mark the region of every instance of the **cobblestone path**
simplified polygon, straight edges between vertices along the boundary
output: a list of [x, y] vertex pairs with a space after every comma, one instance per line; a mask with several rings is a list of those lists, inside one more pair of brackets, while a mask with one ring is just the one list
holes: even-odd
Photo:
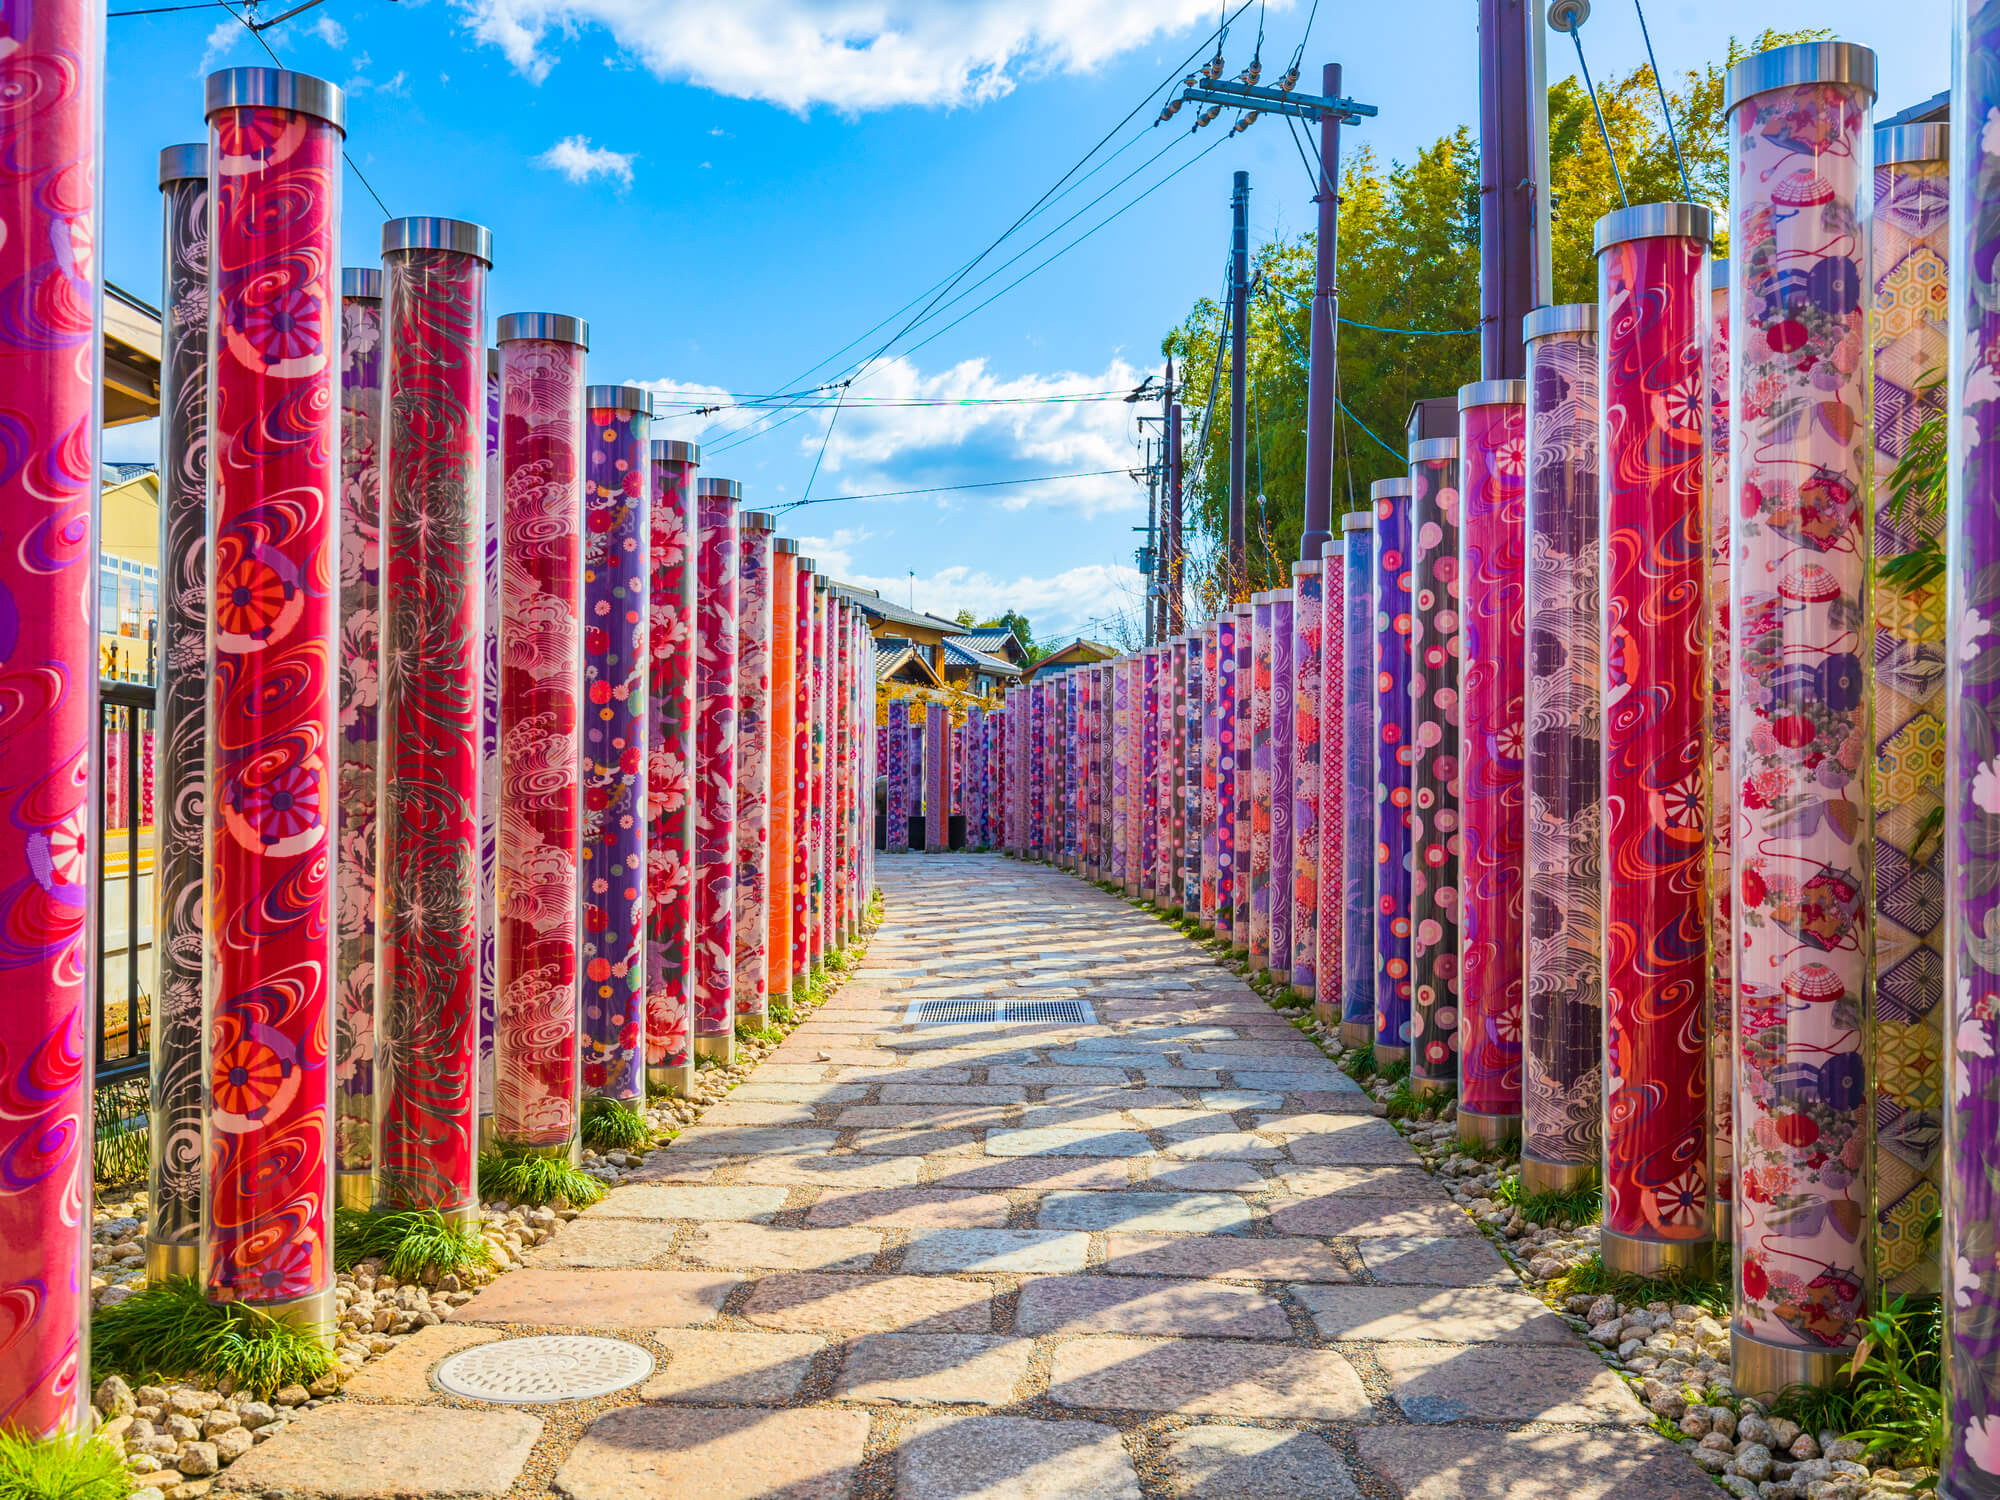
[[[991, 856], [910, 856], [880, 861], [888, 918], [860, 972], [733, 1094], [516, 1271], [355, 1379], [348, 1397], [324, 1406], [226, 1471], [217, 1491], [303, 1496], [567, 1495], [576, 1500], [864, 1500], [1097, 1500], [1352, 1497], [1704, 1500], [1717, 1492], [1677, 1447], [1652, 1434], [1621, 1381], [1519, 1282], [1358, 1089], [1280, 1016], [1171, 928], [1068, 875]], [[431, 1382], [437, 1361], [472, 1344], [550, 1333], [605, 1335], [644, 1347], [657, 1363], [644, 1383], [596, 1400], [505, 1406], [447, 1398]], [[907, 1026], [905, 1011], [919, 999], [1086, 1001], [1088, 1024]]]

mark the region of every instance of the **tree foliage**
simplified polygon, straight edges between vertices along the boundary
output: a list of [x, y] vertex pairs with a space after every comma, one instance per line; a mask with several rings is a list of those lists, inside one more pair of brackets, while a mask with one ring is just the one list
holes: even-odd
[[[1364, 508], [1372, 481], [1406, 473], [1403, 430], [1414, 402], [1449, 395], [1479, 377], [1479, 168], [1477, 140], [1463, 126], [1404, 162], [1383, 163], [1364, 143], [1342, 170], [1339, 263], [1340, 312], [1335, 510]], [[1310, 310], [1316, 243], [1311, 231], [1268, 242], [1253, 253], [1246, 391], [1246, 528], [1251, 589], [1285, 586], [1302, 530]], [[1792, 42], [1823, 39], [1827, 31], [1766, 31], [1746, 45], [1731, 37], [1724, 57], [1671, 83], [1666, 93], [1689, 183], [1684, 188], [1661, 112], [1653, 71], [1644, 65], [1599, 87], [1599, 99], [1628, 202], [1636, 204], [1692, 197], [1715, 210], [1719, 254], [1726, 253], [1727, 145], [1721, 111], [1724, 74], [1742, 56]], [[1212, 387], [1211, 420], [1185, 438], [1188, 586], [1192, 605], [1203, 614], [1221, 603], [1220, 560], [1226, 552], [1230, 389], [1223, 302], [1204, 296], [1163, 340], [1190, 408], [1198, 412]], [[1596, 301], [1593, 226], [1622, 200], [1588, 94], [1575, 78], [1549, 89], [1552, 280], [1556, 302]]]

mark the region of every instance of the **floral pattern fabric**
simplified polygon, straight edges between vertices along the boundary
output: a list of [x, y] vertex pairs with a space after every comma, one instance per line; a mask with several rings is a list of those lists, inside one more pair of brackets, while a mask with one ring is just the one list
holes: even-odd
[[759, 1022], [766, 1013], [769, 970], [771, 739], [772, 531], [744, 525], [739, 532], [738, 577], [737, 740], [735, 938], [735, 1013]]
[[1411, 462], [1412, 601], [1410, 641], [1411, 755], [1411, 1077], [1453, 1091], [1458, 1081], [1459, 863], [1462, 845], [1459, 823], [1459, 467], [1454, 440], [1449, 453]]
[[1341, 985], [1343, 1030], [1349, 1035], [1375, 1036], [1375, 882], [1376, 878], [1375, 801], [1377, 742], [1374, 613], [1374, 541], [1371, 512], [1367, 527], [1345, 530], [1344, 719], [1345, 762], [1343, 887], [1345, 892]]
[[1292, 898], [1294, 731], [1294, 602], [1290, 588], [1273, 592], [1271, 607], [1271, 748], [1270, 803], [1271, 842], [1269, 896], [1270, 966], [1281, 980], [1289, 980], [1292, 957]]
[[1320, 693], [1324, 593], [1319, 562], [1293, 565], [1293, 765], [1292, 944], [1291, 981], [1296, 991], [1315, 996], [1318, 955], [1319, 875], [1321, 846]]
[[1346, 657], [1346, 558], [1344, 538], [1337, 536], [1321, 547], [1323, 593], [1319, 699], [1320, 749], [1318, 823], [1320, 829], [1315, 1014], [1320, 1023], [1338, 1026], [1342, 1016], [1343, 950], [1347, 922], [1346, 891], [1347, 826], [1345, 805], [1347, 766]]
[[1272, 643], [1273, 609], [1268, 595], [1260, 595], [1252, 601], [1250, 692], [1251, 764], [1249, 889], [1250, 893], [1248, 954], [1252, 972], [1270, 969], [1272, 960], [1271, 897], [1273, 830], [1274, 712], [1272, 698], [1274, 666]]
[[736, 499], [718, 487], [727, 481], [697, 481], [696, 715], [694, 901], [695, 905], [694, 1030], [696, 1040], [733, 1038], [737, 859], [738, 609], [739, 506]]
[[695, 463], [655, 441], [649, 457], [651, 511], [648, 538], [650, 556], [646, 830], [647, 888], [645, 1048], [651, 1081], [662, 1087], [685, 1087], [691, 1066], [690, 1027], [693, 1007], [696, 711], [697, 683], [695, 620], [697, 601]]
[[1240, 788], [1236, 773], [1237, 623], [1232, 612], [1225, 610], [1213, 625], [1216, 643], [1215, 736], [1215, 808], [1213, 817], [1216, 847], [1215, 900], [1212, 921], [1217, 937], [1233, 947], [1236, 940], [1234, 921], [1237, 881], [1236, 809]]
[[1410, 667], [1411, 591], [1409, 491], [1407, 481], [1377, 481], [1372, 498], [1375, 513], [1373, 586], [1375, 723], [1373, 784], [1374, 790], [1374, 1044], [1392, 1050], [1407, 1048], [1410, 1039], [1411, 737]]

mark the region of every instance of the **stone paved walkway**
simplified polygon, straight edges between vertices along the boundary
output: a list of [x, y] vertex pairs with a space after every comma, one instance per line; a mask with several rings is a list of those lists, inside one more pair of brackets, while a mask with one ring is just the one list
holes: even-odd
[[[1064, 874], [987, 855], [883, 857], [887, 922], [859, 973], [731, 1096], [516, 1271], [358, 1377], [346, 1399], [324, 1406], [226, 1471], [218, 1491], [337, 1496], [566, 1495], [575, 1500], [970, 1500], [1250, 1500], [1354, 1497], [1704, 1500], [1717, 1492], [1676, 1446], [1652, 1434], [1623, 1384], [1518, 1281], [1350, 1080], [1239, 981], [1162, 923]], [[645, 1384], [596, 1401], [507, 1408], [442, 1397], [428, 1378], [438, 1359], [474, 1343], [548, 1332], [599, 1333], [642, 1344], [658, 1362]], [[1094, 1025], [908, 1027], [913, 1000], [995, 998], [1087, 1000]]]

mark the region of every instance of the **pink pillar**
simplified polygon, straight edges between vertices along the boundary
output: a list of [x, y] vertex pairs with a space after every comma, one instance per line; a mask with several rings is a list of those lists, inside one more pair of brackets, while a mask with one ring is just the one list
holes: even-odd
[[1320, 708], [1323, 592], [1321, 563], [1317, 559], [1294, 563], [1293, 651], [1292, 822], [1293, 845], [1291, 860], [1292, 943], [1291, 980], [1294, 995], [1316, 1000], [1322, 791], [1320, 768], [1321, 724]]
[[1234, 880], [1232, 930], [1232, 950], [1247, 957], [1250, 946], [1251, 920], [1251, 867], [1254, 788], [1253, 759], [1254, 604], [1246, 600], [1233, 606], [1235, 651], [1233, 735], [1235, 753], [1234, 794]]
[[381, 517], [381, 651], [391, 668], [379, 681], [379, 782], [376, 831], [377, 977], [375, 1027], [379, 1059], [374, 1196], [383, 1207], [435, 1209], [459, 1221], [476, 1218], [479, 1013], [480, 800], [485, 552], [485, 282], [492, 255], [490, 233], [481, 226], [449, 219], [417, 218], [388, 221], [382, 230], [384, 379]]
[[698, 478], [696, 641], [697, 645], [695, 909], [694, 1051], [697, 1058], [734, 1059], [735, 884], [737, 877], [737, 712], [740, 484], [730, 479]]
[[812, 678], [811, 795], [810, 902], [811, 948], [815, 971], [823, 965], [830, 945], [830, 932], [827, 852], [830, 822], [827, 771], [830, 747], [827, 742], [828, 706], [833, 683], [827, 660], [829, 600], [829, 581], [823, 574], [815, 577], [812, 611]]
[[580, 1147], [577, 889], [581, 851], [581, 719], [586, 323], [564, 314], [524, 313], [501, 317], [495, 330], [501, 365], [501, 462], [500, 781], [505, 812], [498, 829], [496, 888], [497, 936], [494, 1047], [494, 1134], [501, 1147], [567, 1157]]
[[773, 521], [767, 512], [746, 512], [741, 518], [738, 553], [737, 785], [736, 790], [737, 846], [735, 908], [735, 1013], [761, 1027], [768, 1012], [771, 877], [770, 811], [772, 746], [771, 673], [773, 617]]
[[773, 543], [769, 753], [771, 767], [768, 907], [770, 927], [766, 978], [767, 1006], [786, 1007], [789, 1002], [794, 974], [792, 959], [794, 808], [794, 757], [796, 702], [796, 652], [797, 542], [788, 538], [776, 538]]
[[1320, 829], [1315, 1016], [1321, 1025], [1330, 1028], [1342, 1025], [1347, 831], [1345, 807], [1346, 756], [1346, 560], [1344, 533], [1321, 544], [1321, 567], [1323, 587], [1319, 700], [1320, 712]]
[[1460, 1138], [1493, 1146], [1518, 1136], [1520, 1127], [1525, 860], [1524, 740], [1526, 555], [1525, 546], [1525, 382], [1501, 381], [1470, 385], [1460, 390], [1461, 801], [1460, 938]]
[[830, 857], [831, 917], [834, 945], [843, 947], [851, 935], [850, 876], [853, 857], [853, 797], [855, 778], [853, 751], [854, 706], [852, 694], [852, 648], [850, 624], [851, 606], [844, 597], [836, 596], [832, 599], [830, 657], [834, 685], [830, 734], [833, 810]]
[[[243, 1301], [306, 1326], [329, 1328], [333, 1311], [331, 1067], [335, 917], [332, 834], [336, 773], [338, 378], [335, 350], [343, 94], [325, 81], [275, 69], [234, 69], [210, 75], [206, 88], [211, 170], [211, 451], [207, 952], [207, 1205], [202, 1248], [202, 1277], [213, 1301]], [[281, 436], [267, 425], [278, 410], [296, 415]]]
[[0, 279], [13, 315], [0, 323], [0, 416], [11, 435], [9, 458], [0, 468], [0, 521], [12, 543], [0, 555], [0, 593], [8, 603], [0, 655], [14, 701], [0, 755], [6, 814], [0, 829], [8, 944], [3, 960], [8, 1002], [0, 1020], [0, 1051], [8, 1060], [9, 1090], [0, 1136], [0, 1304], [8, 1308], [0, 1338], [0, 1423], [35, 1437], [62, 1428], [84, 1431], [90, 1391], [82, 1331], [90, 1315], [90, 1134], [93, 1044], [90, 819], [103, 780], [90, 752], [97, 719], [95, 532], [100, 305], [98, 154], [104, 63], [103, 10], [73, 2], [9, 9], [4, 22], [11, 87], [0, 94]]
[[697, 596], [695, 478], [700, 452], [692, 442], [655, 439], [650, 447], [651, 497], [650, 660], [648, 690], [647, 856], [650, 905], [646, 949], [647, 1003], [645, 1033], [648, 1083], [684, 1096], [692, 1091], [694, 1072], [690, 1032], [694, 1000], [694, 898], [697, 669], [695, 635]]
[[1711, 719], [1708, 828], [1709, 973], [1710, 1128], [1713, 1210], [1718, 1241], [1727, 1241], [1732, 1232], [1734, 1131], [1732, 1113], [1735, 1008], [1732, 925], [1730, 728], [1732, 663], [1730, 612], [1730, 453], [1728, 258], [1711, 258], [1707, 484], [1708, 510]]
[[813, 794], [812, 777], [814, 694], [813, 641], [813, 602], [816, 592], [814, 558], [798, 557], [794, 606], [794, 707], [792, 757], [793, 836], [790, 857], [792, 861], [792, 968], [797, 981], [809, 981], [813, 967], [813, 932], [811, 895]]
[[[1710, 711], [1705, 389], [1710, 211], [1697, 204], [1661, 203], [1607, 214], [1595, 226], [1599, 297], [1601, 683], [1603, 687], [1602, 815], [1604, 1054], [1604, 1263], [1621, 1274], [1650, 1275], [1709, 1263], [1713, 1238], [1709, 1209], [1707, 799]], [[1675, 405], [1671, 394], [1692, 389], [1699, 398]]]

